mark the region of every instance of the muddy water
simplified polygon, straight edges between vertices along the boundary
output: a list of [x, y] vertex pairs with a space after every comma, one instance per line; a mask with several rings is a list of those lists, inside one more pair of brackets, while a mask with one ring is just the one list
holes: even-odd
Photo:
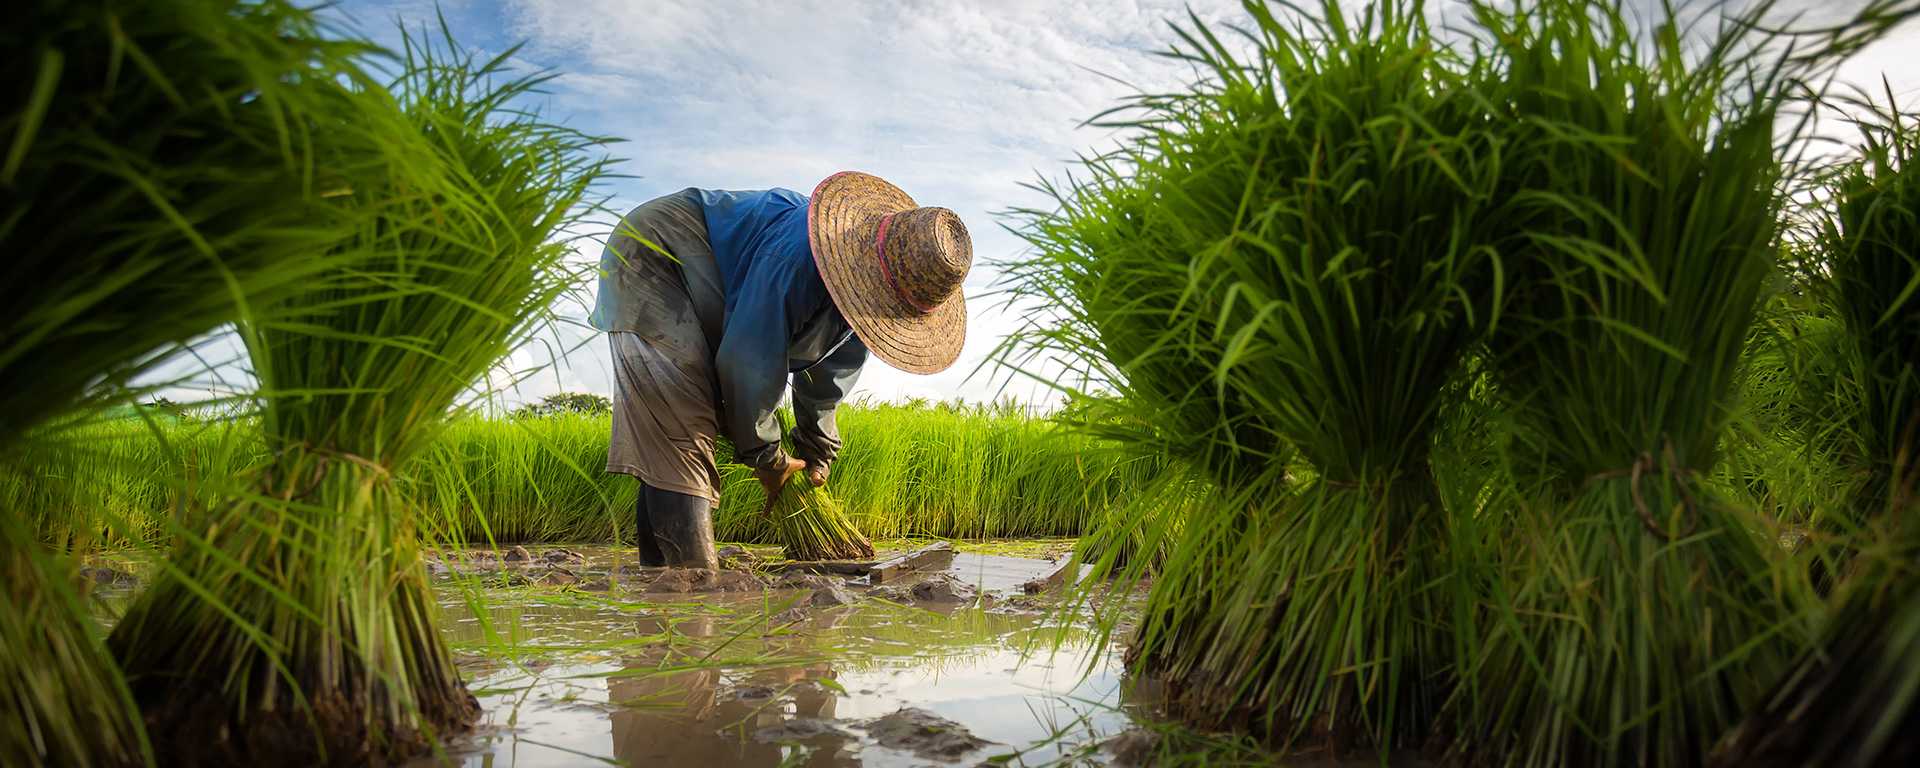
[[[912, 578], [885, 585], [895, 591], [874, 596], [862, 581], [829, 576], [855, 599], [851, 605], [814, 606], [810, 590], [777, 588], [702, 594], [661, 593], [621, 567], [631, 550], [574, 548], [585, 560], [562, 564], [577, 584], [532, 584], [551, 567], [444, 557], [453, 568], [434, 577], [443, 631], [484, 714], [476, 729], [417, 765], [514, 766], [632, 765], [637, 766], [871, 766], [976, 765], [997, 758], [1010, 765], [1109, 761], [1097, 745], [1146, 716], [1145, 704], [1123, 700], [1118, 653], [1077, 620], [1061, 630], [1044, 601], [1020, 595], [1021, 564], [997, 554], [964, 554], [948, 571], [982, 590], [985, 602], [913, 602]], [[94, 606], [109, 625], [152, 572], [151, 557], [126, 553], [98, 559]]]
[[[600, 764], [713, 766], [976, 765], [998, 756], [1013, 765], [1103, 759], [1094, 744], [1129, 727], [1136, 708], [1122, 701], [1118, 655], [1081, 627], [1059, 631], [1035, 605], [990, 588], [988, 605], [903, 605], [865, 596], [859, 583], [848, 585], [858, 601], [847, 606], [811, 607], [805, 590], [778, 589], [695, 595], [653, 593], [623, 582], [616, 566], [606, 592], [535, 586], [499, 589], [456, 579], [439, 581], [447, 636], [485, 713], [475, 733], [452, 744], [440, 760], [471, 766], [547, 766]], [[595, 550], [576, 572], [597, 573], [615, 553]]]

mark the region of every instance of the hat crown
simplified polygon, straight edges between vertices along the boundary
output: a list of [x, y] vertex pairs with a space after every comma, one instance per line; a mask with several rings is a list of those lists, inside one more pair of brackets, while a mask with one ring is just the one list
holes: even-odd
[[960, 217], [949, 209], [937, 207], [921, 207], [901, 211], [890, 216], [880, 244], [882, 259], [893, 288], [907, 304], [924, 314], [959, 292], [972, 264], [972, 253], [970, 237]]

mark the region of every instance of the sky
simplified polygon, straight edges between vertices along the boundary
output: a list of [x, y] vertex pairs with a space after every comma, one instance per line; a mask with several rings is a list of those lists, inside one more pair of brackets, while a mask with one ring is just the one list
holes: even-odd
[[[1045, 204], [1044, 198], [1022, 184], [1062, 174], [1081, 152], [1113, 142], [1108, 132], [1080, 124], [1141, 88], [1166, 88], [1189, 79], [1180, 65], [1152, 54], [1170, 39], [1164, 20], [1185, 14], [1182, 0], [960, 1], [779, 0], [569, 0], [441, 0], [438, 7], [462, 44], [491, 52], [522, 42], [521, 61], [557, 74], [546, 90], [546, 114], [581, 130], [625, 139], [611, 148], [620, 177], [603, 185], [616, 212], [688, 186], [728, 189], [790, 188], [805, 194], [834, 171], [860, 170], [884, 177], [923, 204], [951, 208], [967, 223], [976, 261], [964, 288], [969, 308], [969, 335], [959, 361], [944, 373], [919, 377], [870, 359], [853, 394], [872, 399], [1046, 400], [1048, 390], [1029, 379], [981, 368], [1000, 341], [1021, 319], [992, 292], [998, 273], [988, 262], [1016, 256], [1023, 246], [995, 214], [1013, 206]], [[535, 344], [518, 354], [515, 367], [553, 363], [520, 383], [510, 399], [522, 400], [561, 390], [610, 394], [606, 343], [587, 328], [574, 326], [556, 343]], [[365, 35], [390, 42], [395, 21], [433, 24], [432, 2], [347, 0], [334, 8]], [[1237, 0], [1198, 0], [1192, 8], [1209, 22], [1239, 13]], [[583, 322], [593, 286], [585, 285], [561, 315]], [[551, 350], [569, 347], [574, 351], [555, 362]]]
[[[886, 177], [924, 205], [944, 206], [959, 213], [972, 235], [976, 264], [965, 285], [970, 320], [961, 360], [941, 375], [915, 376], [869, 361], [854, 395], [883, 400], [1014, 397], [1030, 403], [1050, 399], [1046, 387], [982, 364], [1022, 317], [992, 293], [998, 273], [990, 262], [1017, 256], [1023, 246], [995, 214], [1015, 206], [1044, 206], [1044, 197], [1023, 185], [1067, 173], [1078, 154], [1112, 145], [1117, 136], [1082, 122], [1135, 93], [1178, 86], [1191, 78], [1183, 64], [1157, 56], [1174, 38], [1166, 22], [1191, 12], [1213, 26], [1245, 17], [1235, 0], [451, 0], [437, 3], [457, 40], [474, 49], [495, 53], [521, 42], [520, 66], [554, 72], [542, 106], [548, 116], [585, 131], [624, 138], [609, 151], [620, 159], [602, 190], [619, 213], [653, 197], [690, 186], [730, 189], [791, 188], [804, 193], [836, 170], [860, 170]], [[594, 286], [584, 283], [573, 302], [558, 309], [573, 322], [554, 338], [517, 353], [514, 367], [547, 364], [506, 395], [513, 402], [561, 391], [610, 392], [606, 343], [583, 324]], [[1840, 74], [1846, 81], [1877, 84], [1883, 71], [1903, 98], [1920, 92], [1920, 25], [1913, 25], [1859, 55]], [[343, 0], [328, 12], [377, 41], [393, 43], [396, 20], [417, 29], [434, 23], [435, 3], [421, 0]], [[1863, 0], [1785, 0], [1788, 12], [1800, 4], [1827, 15]], [[579, 258], [597, 260], [598, 243], [585, 243]]]

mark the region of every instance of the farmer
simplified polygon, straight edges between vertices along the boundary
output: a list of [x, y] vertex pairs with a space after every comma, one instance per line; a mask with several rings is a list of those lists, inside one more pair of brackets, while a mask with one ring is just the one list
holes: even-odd
[[[824, 483], [841, 446], [833, 411], [853, 385], [869, 352], [895, 368], [921, 375], [941, 371], [958, 358], [967, 320], [960, 288], [972, 261], [970, 238], [960, 218], [947, 208], [920, 207], [900, 189], [873, 175], [845, 171], [820, 182], [810, 198], [788, 190], [722, 191], [691, 188], [644, 203], [627, 214], [604, 250], [593, 327], [608, 332], [614, 366], [614, 414], [607, 472], [633, 475], [640, 483], [636, 517], [641, 565], [716, 568], [711, 511], [719, 504], [716, 438], [723, 435], [733, 443], [735, 460], [750, 467], [771, 500], [797, 471], [816, 486]], [[785, 451], [775, 410], [789, 381], [796, 424], [791, 434], [793, 455]]]

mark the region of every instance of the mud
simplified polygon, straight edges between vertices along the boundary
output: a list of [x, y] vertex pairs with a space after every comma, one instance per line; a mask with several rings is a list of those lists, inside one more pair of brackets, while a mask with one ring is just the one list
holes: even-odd
[[[274, 765], [331, 766], [397, 765], [430, 750], [432, 742], [424, 733], [392, 719], [368, 718], [345, 692], [308, 686], [304, 707], [283, 694], [269, 707], [256, 706], [241, 713], [230, 703], [217, 680], [173, 680], [153, 685], [136, 685], [133, 693], [145, 713], [145, 726], [159, 765], [238, 766]], [[440, 734], [462, 734], [481, 713], [477, 699], [464, 689], [447, 690], [423, 716], [429, 729]]]
[[583, 554], [566, 548], [557, 548], [543, 551], [538, 559], [552, 565], [576, 565], [584, 563], [586, 558]]
[[563, 547], [551, 547], [534, 550], [522, 545], [513, 545], [502, 551], [478, 549], [430, 553], [423, 558], [425, 567], [430, 575], [481, 574], [496, 572], [507, 569], [536, 569], [552, 567], [576, 568], [588, 563], [588, 556], [580, 551]]
[[1161, 738], [1158, 733], [1142, 728], [1133, 728], [1116, 735], [1101, 743], [1101, 751], [1111, 757], [1114, 765], [1126, 768], [1149, 765], [1154, 760], [1154, 754], [1160, 743]]
[[872, 589], [869, 594], [873, 597], [901, 604], [929, 604], [939, 606], [954, 606], [973, 603], [981, 599], [980, 590], [944, 572], [910, 584], [881, 586]]
[[646, 581], [646, 592], [656, 594], [726, 593], [759, 591], [769, 587], [765, 580], [752, 572], [685, 568], [664, 568], [660, 569], [645, 569], [653, 572], [636, 574]]
[[810, 718], [796, 718], [758, 729], [753, 734], [754, 740], [764, 743], [786, 743], [812, 741], [825, 739], [843, 741], [852, 739], [855, 735], [835, 722]]
[[940, 574], [913, 585], [910, 593], [913, 600], [920, 602], [953, 603], [970, 603], [980, 598], [979, 591], [974, 587], [947, 574]]
[[912, 753], [923, 758], [950, 762], [955, 761], [992, 744], [973, 735], [962, 725], [927, 711], [915, 708], [904, 708], [893, 713], [859, 724], [880, 746]]
[[843, 580], [825, 576], [811, 574], [789, 573], [780, 578], [773, 586], [780, 589], [808, 590], [810, 594], [806, 604], [814, 607], [826, 608], [853, 604], [860, 597], [846, 587]]
[[746, 548], [738, 546], [726, 546], [718, 549], [716, 555], [722, 569], [743, 570], [756, 570], [764, 565], [764, 561]]

